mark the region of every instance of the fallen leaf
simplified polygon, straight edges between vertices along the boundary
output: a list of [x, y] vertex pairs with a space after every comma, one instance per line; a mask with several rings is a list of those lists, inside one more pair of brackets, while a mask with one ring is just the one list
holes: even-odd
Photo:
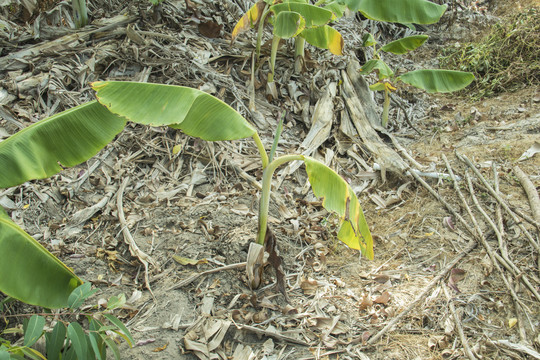
[[376, 303], [381, 304], [385, 304], [389, 301], [390, 297], [390, 295], [388, 291], [386, 291], [384, 292], [373, 301]]
[[194, 265], [205, 264], [209, 262], [205, 259], [201, 259], [197, 260], [198, 259], [192, 259], [179, 256], [175, 255], [173, 255], [173, 260], [174, 260], [181, 265]]
[[151, 351], [156, 352], [160, 352], [164, 350], [168, 347], [168, 343], [166, 343], [166, 344], [160, 347], [155, 348]]
[[517, 318], [511, 318], [508, 320], [508, 324], [509, 328], [510, 328], [514, 327], [517, 323]]
[[223, 26], [216, 23], [217, 22], [211, 21], [205, 21], [207, 22], [203, 22], [199, 23], [198, 28], [199, 32], [204, 36], [210, 38], [215, 38], [219, 37]]
[[363, 298], [361, 303], [359, 307], [361, 311], [367, 308], [372, 306], [373, 304], [373, 302], [368, 295], [365, 295]]
[[172, 154], [174, 155], [178, 154], [181, 150], [182, 149], [182, 145], [180, 144], [178, 144], [174, 146], [172, 150]]
[[463, 270], [458, 268], [455, 268], [451, 270], [451, 274], [449, 279], [448, 286], [454, 290], [458, 293], [460, 293], [460, 291], [457, 286], [457, 283], [464, 279], [466, 273], [467, 272]]

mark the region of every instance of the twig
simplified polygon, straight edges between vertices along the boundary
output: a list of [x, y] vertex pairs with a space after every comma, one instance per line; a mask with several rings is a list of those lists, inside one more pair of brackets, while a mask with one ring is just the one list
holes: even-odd
[[[495, 253], [485, 239], [475, 218], [472, 218], [473, 223], [479, 234], [479, 236], [485, 249], [488, 254], [496, 269], [501, 275], [502, 279], [511, 295], [513, 300], [516, 305], [516, 316], [518, 320], [519, 332], [521, 340], [526, 342], [526, 335], [523, 322], [519, 308], [520, 307], [525, 308], [524, 304], [519, 299], [509, 279], [505, 275], [499, 264], [500, 260], [495, 255]], [[468, 173], [466, 173], [466, 178], [468, 185], [470, 194], [478, 210], [487, 218], [490, 219], [481, 207], [475, 195], [471, 179]], [[490, 220], [490, 224], [494, 227], [496, 226]], [[534, 325], [530, 322], [530, 323], [534, 330]]]
[[[502, 211], [500, 203], [497, 202], [496, 205], [495, 213], [497, 221], [497, 226], [492, 226], [493, 230], [494, 230], [498, 240], [499, 244], [499, 250], [502, 254], [503, 258], [508, 259], [507, 245], [504, 240], [504, 227], [503, 222], [504, 224], [503, 218]], [[492, 166], [494, 182], [494, 190], [499, 194], [499, 180], [498, 173], [496, 167], [495, 162], [493, 162]], [[488, 219], [491, 221], [491, 218], [487, 217], [486, 219]], [[487, 222], [491, 224], [494, 222]]]
[[233, 324], [240, 330], [246, 330], [254, 333], [258, 335], [262, 335], [274, 338], [278, 340], [292, 343], [304, 346], [309, 346], [309, 344], [301, 340], [280, 334], [276, 332], [257, 328], [249, 325], [238, 324], [233, 321]]
[[456, 152], [456, 156], [463, 162], [467, 164], [475, 174], [481, 181], [490, 194], [499, 202], [505, 211], [509, 214], [526, 236], [532, 246], [540, 253], [540, 246], [534, 239], [531, 235], [523, 225], [521, 220], [517, 216], [509, 207], [499, 194], [495, 191], [478, 170], [474, 165], [465, 155], [461, 155]]
[[[447, 202], [428, 184], [417, 174], [411, 171], [410, 174], [422, 185], [440, 202], [451, 212], [455, 219], [457, 219], [473, 237], [477, 237], [476, 236], [475, 230], [469, 226], [468, 222], [466, 222], [460, 214]], [[516, 267], [512, 263], [508, 264], [496, 253], [495, 256], [504, 267], [508, 270], [512, 272], [516, 278], [520, 278], [521, 280], [540, 302], [540, 295], [533, 285], [530, 282], [525, 274], [524, 274]]]
[[454, 319], [454, 322], [458, 332], [465, 353], [470, 360], [475, 360], [476, 358], [472, 352], [468, 343], [468, 341], [464, 333], [460, 318], [456, 311], [452, 298], [451, 298], [447, 288], [445, 285], [442, 285], [443, 290], [448, 302], [450, 310]]
[[241, 268], [246, 266], [246, 262], [240, 262], [242, 263], [237, 263], [223, 266], [218, 268], [211, 269], [203, 272], [194, 274], [178, 283], [167, 289], [167, 291], [178, 289], [188, 285], [200, 277], [210, 274], [226, 270], [236, 269]]
[[414, 308], [416, 307], [418, 303], [424, 299], [428, 294], [447, 273], [460, 261], [474, 249], [477, 245], [477, 243], [473, 241], [470, 241], [467, 247], [442, 270], [439, 273], [424, 289], [409, 305], [394, 318], [382, 329], [374, 336], [368, 340], [367, 345], [373, 345], [377, 341], [389, 330], [394, 326], [407, 314]]
[[123, 193], [129, 181], [129, 176], [123, 179], [123, 181], [118, 191], [117, 198], [117, 208], [118, 218], [120, 223], [122, 227], [122, 232], [124, 236], [124, 239], [129, 248], [131, 255], [139, 259], [143, 265], [145, 269], [145, 283], [147, 288], [150, 292], [155, 302], [155, 297], [151, 288], [148, 273], [148, 265], [150, 264], [159, 269], [158, 265], [152, 257], [148, 255], [139, 248], [132, 236], [128, 228], [123, 209]]
[[533, 349], [528, 346], [521, 344], [517, 344], [509, 342], [511, 341], [505, 340], [495, 340], [490, 342], [495, 345], [501, 345], [513, 350], [519, 351], [535, 358], [536, 359], [540, 359], [540, 353], [539, 353]]
[[[520, 182], [526, 193], [529, 201], [534, 220], [540, 224], [540, 198], [536, 189], [534, 185], [525, 173], [516, 165], [513, 169], [514, 173]], [[540, 227], [538, 230], [540, 233]]]
[[400, 100], [399, 100], [395, 97], [392, 95], [390, 95], [390, 99], [403, 111], [405, 118], [405, 119], [407, 123], [417, 134], [422, 135], [422, 134], [411, 122], [408, 115], [406, 110]]

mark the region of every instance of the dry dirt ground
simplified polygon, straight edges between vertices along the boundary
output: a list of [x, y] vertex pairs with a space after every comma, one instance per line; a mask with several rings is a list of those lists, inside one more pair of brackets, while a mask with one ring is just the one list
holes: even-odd
[[[255, 123], [269, 148], [280, 111], [288, 111], [279, 154], [306, 150], [300, 145], [310, 131], [315, 106], [327, 90], [335, 86], [331, 126], [315, 153], [350, 181], [361, 202], [375, 240], [375, 260], [368, 261], [336, 240], [336, 220], [308, 190], [303, 167], [291, 174], [277, 174], [270, 219], [284, 263], [290, 304], [274, 287], [274, 273], [268, 268], [265, 287], [253, 292], [247, 287], [244, 265], [249, 244], [256, 236], [258, 192], [255, 182], [262, 180], [255, 146], [248, 141], [209, 144], [168, 128], [145, 128], [129, 124], [121, 134], [92, 160], [47, 179], [0, 191], [0, 201], [14, 220], [83, 278], [101, 290], [89, 303], [124, 293], [129, 303], [115, 314], [129, 326], [137, 343], [133, 348], [123, 347], [123, 357], [137, 359], [515, 359], [540, 358], [540, 317], [539, 228], [515, 166], [519, 167], [537, 190], [540, 185], [540, 153], [520, 161], [522, 154], [540, 142], [540, 102], [538, 88], [531, 87], [473, 103], [463, 96], [430, 96], [408, 88], [400, 91], [402, 107], [393, 106], [389, 131], [378, 135], [413, 167], [427, 172], [454, 173], [460, 179], [420, 177], [440, 198], [434, 197], [418, 179], [404, 173], [387, 172], [384, 179], [373, 164], [380, 154], [373, 154], [359, 140], [345, 136], [342, 125], [349, 113], [340, 86], [348, 64], [361, 58], [360, 41], [365, 28], [376, 26], [350, 17], [337, 24], [345, 39], [346, 55], [340, 58], [310, 46], [304, 73], [294, 75], [290, 43], [280, 50], [276, 71], [279, 99], [265, 97], [266, 63], [256, 73], [256, 111], [249, 110], [249, 86], [254, 33], [248, 33], [230, 46], [232, 27], [249, 5], [242, 1], [186, 1], [166, 1], [156, 10], [148, 2], [90, 1], [91, 25], [79, 31], [70, 31], [71, 11], [66, 2], [39, 1], [40, 10], [31, 15], [20, 4], [2, 8], [0, 88], [0, 140], [47, 116], [92, 99], [90, 81], [110, 79], [154, 82], [197, 87], [222, 99]], [[498, 17], [533, 6], [535, 2], [506, 0], [492, 3], [485, 13], [466, 4], [452, 8], [442, 24], [428, 29], [432, 39], [424, 53], [395, 60], [395, 68], [435, 65], [440, 47], [480, 36]], [[128, 237], [155, 262], [146, 272], [139, 259], [131, 255]], [[390, 39], [406, 30], [389, 26], [376, 28], [382, 39]], [[490, 187], [499, 186], [499, 202], [472, 169], [484, 176]], [[21, 304], [12, 304], [0, 317], [27, 311]], [[472, 167], [456, 157], [465, 154]], [[33, 45], [38, 50], [21, 53]], [[263, 47], [263, 58], [268, 56], [268, 47]]]

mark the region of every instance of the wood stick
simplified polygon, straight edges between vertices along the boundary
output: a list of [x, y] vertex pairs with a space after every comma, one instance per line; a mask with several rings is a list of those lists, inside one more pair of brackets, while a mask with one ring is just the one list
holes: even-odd
[[523, 225], [521, 220], [517, 216], [509, 207], [505, 200], [496, 192], [486, 180], [483, 176], [474, 165], [467, 157], [456, 152], [456, 156], [463, 162], [467, 164], [469, 167], [481, 181], [488, 191], [501, 205], [505, 211], [509, 214], [526, 236], [532, 246], [540, 253], [540, 246], [534, 239], [531, 235]]
[[[514, 173], [520, 182], [525, 191], [527, 195], [533, 216], [534, 220], [538, 223], [540, 223], [540, 198], [538, 193], [534, 185], [527, 175], [516, 165], [513, 169]], [[540, 237], [540, 226], [537, 230]]]
[[459, 316], [456, 311], [452, 298], [451, 298], [447, 288], [445, 285], [442, 285], [443, 290], [448, 302], [450, 310], [454, 319], [454, 322], [458, 332], [465, 353], [470, 360], [476, 360], [476, 358], [472, 352], [470, 347], [468, 343], [467, 337], [465, 335], [463, 328], [461, 324], [461, 320]]
[[506, 347], [512, 350], [519, 351], [528, 355], [531, 356], [536, 359], [540, 359], [540, 353], [539, 353], [533, 349], [528, 346], [521, 344], [517, 344], [509, 342], [511, 341], [505, 340], [497, 340], [495, 341], [490, 341], [492, 344], [497, 345], [501, 345]]
[[131, 255], [139, 259], [139, 260], [143, 265], [145, 269], [145, 284], [152, 296], [155, 302], [155, 297], [151, 288], [149, 279], [148, 270], [149, 263], [159, 270], [159, 266], [158, 265], [153, 258], [141, 250], [136, 243], [129, 230], [125, 217], [123, 209], [123, 193], [129, 181], [129, 176], [124, 178], [124, 179], [117, 194], [117, 208], [118, 218], [120, 223], [122, 227], [122, 231], [125, 241], [129, 248]]

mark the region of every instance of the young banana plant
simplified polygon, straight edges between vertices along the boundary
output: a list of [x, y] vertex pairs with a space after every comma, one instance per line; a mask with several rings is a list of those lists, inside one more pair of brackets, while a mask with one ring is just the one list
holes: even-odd
[[[280, 41], [284, 39], [295, 38], [295, 69], [298, 74], [301, 70], [304, 62], [304, 47], [306, 42], [320, 48], [327, 49], [333, 54], [342, 55], [343, 45], [343, 39], [340, 33], [328, 24], [342, 16], [346, 6], [335, 1], [330, 2], [322, 1], [315, 5], [310, 4], [307, 0], [288, 0], [284, 1], [270, 0], [260, 0], [254, 4], [242, 18], [237, 23], [232, 33], [232, 42], [240, 34], [253, 27], [258, 27], [256, 50], [256, 57], [259, 58], [264, 25], [267, 18], [273, 26], [273, 34], [271, 52], [269, 64], [271, 69], [268, 78], [270, 93], [277, 98], [274, 81], [276, 57]], [[317, 5], [325, 5], [324, 8]]]
[[407, 37], [391, 42], [379, 48], [375, 47], [377, 43], [371, 34], [367, 33], [363, 38], [363, 46], [373, 46], [374, 58], [366, 62], [361, 68], [360, 73], [366, 75], [372, 72], [376, 72], [379, 80], [374, 84], [370, 85], [371, 91], [384, 91], [384, 102], [381, 123], [383, 127], [387, 126], [389, 114], [390, 102], [390, 95], [392, 91], [396, 90], [396, 81], [400, 81], [426, 91], [429, 93], [458, 91], [469, 85], [474, 79], [474, 74], [466, 72], [438, 69], [422, 69], [408, 72], [396, 77], [393, 70], [380, 58], [380, 51], [401, 55], [420, 47], [428, 39], [428, 35], [419, 35]]
[[[357, 197], [346, 181], [335, 172], [315, 159], [301, 155], [284, 155], [274, 159], [275, 145], [269, 157], [255, 128], [235, 110], [215, 97], [201, 91], [187, 87], [142, 83], [109, 81], [92, 83], [98, 100], [81, 105], [41, 121], [17, 133], [0, 143], [0, 188], [10, 187], [35, 179], [43, 179], [61, 171], [63, 167], [70, 167], [85, 161], [94, 155], [117, 135], [124, 127], [127, 121], [153, 126], [168, 126], [181, 130], [188, 135], [210, 141], [232, 140], [252, 137], [260, 153], [263, 175], [259, 214], [259, 229], [255, 241], [268, 247], [274, 267], [279, 268], [274, 239], [267, 225], [272, 175], [278, 167], [287, 162], [299, 160], [305, 163], [307, 174], [315, 195], [322, 198], [322, 205], [328, 210], [338, 214], [341, 228], [336, 236], [350, 248], [359, 250], [369, 259], [373, 258], [373, 244], [370, 232]], [[25, 302], [52, 308], [65, 306], [68, 296], [82, 281], [69, 269], [12, 221], [4, 210], [0, 211], [0, 291]], [[280, 288], [284, 293], [284, 283], [281, 277]], [[261, 281], [250, 281], [255, 288]]]
[[[386, 127], [388, 121], [391, 92], [397, 89], [394, 81], [400, 81], [424, 90], [431, 93], [436, 92], [450, 92], [460, 90], [467, 86], [474, 80], [474, 76], [470, 73], [456, 71], [433, 69], [425, 69], [410, 71], [395, 78], [393, 70], [380, 58], [380, 52], [387, 52], [395, 54], [404, 54], [419, 47], [428, 39], [428, 35], [419, 35], [407, 37], [393, 41], [379, 48], [376, 47], [377, 42], [370, 33], [363, 36], [363, 46], [373, 46], [373, 58], [361, 67], [361, 74], [376, 72], [379, 80], [370, 86], [371, 90], [384, 92], [384, 103], [381, 124]], [[446, 10], [447, 5], [439, 5], [426, 0], [343, 0], [350, 10], [359, 12], [367, 18], [378, 21], [399, 23], [407, 25], [413, 24], [432, 24], [438, 22]]]

